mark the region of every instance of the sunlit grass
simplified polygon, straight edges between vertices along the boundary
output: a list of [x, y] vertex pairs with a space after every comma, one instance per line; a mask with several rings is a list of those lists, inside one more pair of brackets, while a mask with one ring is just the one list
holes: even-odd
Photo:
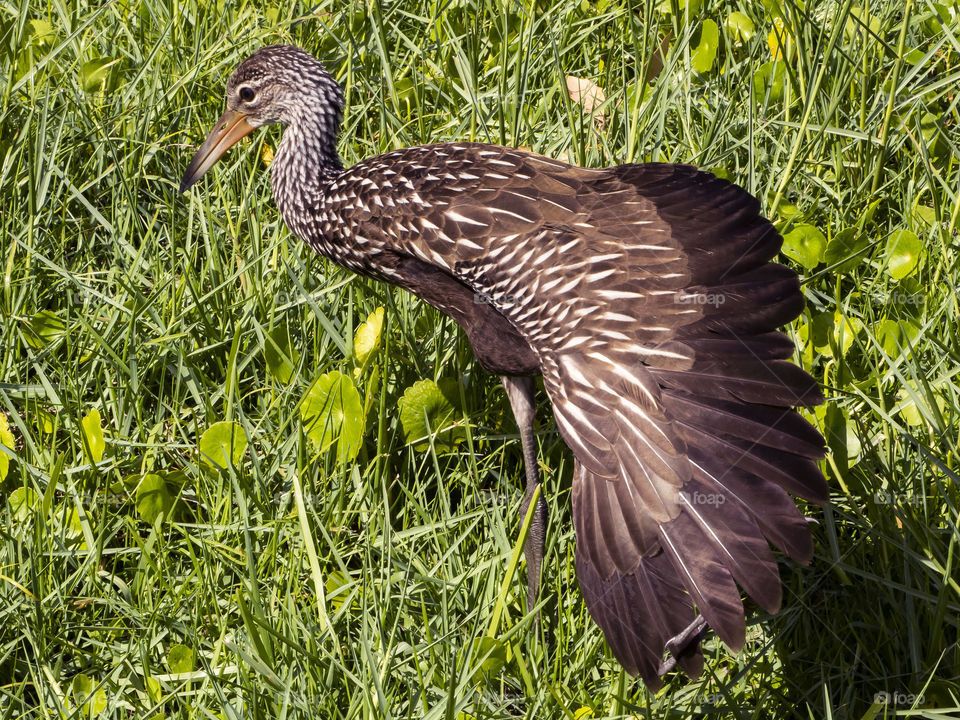
[[[938, 718], [958, 709], [958, 410], [958, 96], [960, 40], [957, 12], [928, 2], [888, 3], [781, 2], [659, 4], [450, 2], [346, 3], [325, 1], [310, 9], [166, 2], [2, 7], [0, 414], [8, 420], [13, 459], [0, 487], [0, 711], [3, 717], [304, 717], [555, 718], [612, 717], [884, 717], [911, 710]], [[815, 414], [834, 451], [825, 462], [833, 500], [827, 509], [810, 508], [818, 552], [809, 569], [783, 562], [784, 610], [776, 617], [754, 614], [745, 650], [735, 656], [710, 636], [704, 677], [689, 683], [677, 675], [655, 697], [619, 669], [585, 610], [576, 585], [569, 503], [571, 459], [543, 408], [538, 432], [550, 514], [542, 610], [547, 639], [530, 629], [521, 574], [507, 574], [519, 550], [520, 444], [499, 384], [480, 369], [454, 323], [408, 295], [339, 270], [290, 238], [270, 197], [264, 151], [276, 145], [280, 129], [269, 129], [232, 152], [186, 197], [176, 191], [188, 159], [222, 109], [222, 86], [233, 67], [254, 48], [276, 42], [297, 42], [324, 59], [346, 88], [348, 103], [341, 152], [347, 164], [404, 145], [462, 139], [507, 143], [593, 166], [652, 160], [693, 163], [722, 173], [755, 193], [792, 244], [786, 259], [804, 274], [808, 308], [794, 327], [803, 364], [822, 382], [831, 402]], [[316, 450], [300, 402], [319, 377], [334, 370], [349, 376], [364, 404], [364, 440], [353, 461]], [[424, 378], [446, 390], [463, 442], [408, 443], [397, 401]], [[238, 468], [216, 469], [198, 449], [204, 433], [218, 422], [236, 423], [251, 443]], [[364, 363], [354, 349], [356, 330], [378, 306], [386, 309], [381, 341]], [[566, 75], [590, 79], [605, 91], [593, 117], [567, 95]], [[703, 31], [707, 19], [719, 28], [718, 53], [706, 71]], [[746, 13], [755, 30], [735, 36], [734, 11]], [[917, 236], [918, 252], [893, 242], [900, 230]], [[147, 475], [163, 478], [160, 493], [142, 492]], [[151, 526], [149, 506], [170, 509]], [[102, 454], [92, 420], [101, 415]], [[290, 373], [277, 373], [278, 349]]]

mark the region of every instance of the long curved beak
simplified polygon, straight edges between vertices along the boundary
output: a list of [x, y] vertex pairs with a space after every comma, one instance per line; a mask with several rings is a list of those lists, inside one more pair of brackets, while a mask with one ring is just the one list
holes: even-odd
[[254, 130], [255, 128], [247, 122], [247, 115], [227, 109], [223, 114], [191, 161], [181, 181], [180, 192], [183, 193], [202, 177], [230, 147]]

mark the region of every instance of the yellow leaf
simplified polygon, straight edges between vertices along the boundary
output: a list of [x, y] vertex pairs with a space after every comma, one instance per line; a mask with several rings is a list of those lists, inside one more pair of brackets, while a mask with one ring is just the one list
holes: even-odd
[[[0, 414], [0, 444], [8, 449], [12, 452], [14, 449], [15, 441], [7, 419], [3, 414]], [[9, 468], [10, 458], [3, 450], [0, 450], [0, 482], [7, 476]]]
[[794, 45], [790, 30], [781, 17], [774, 18], [774, 26], [768, 35], [767, 42], [772, 56], [774, 60], [781, 60], [788, 59], [792, 56], [794, 49]]
[[355, 334], [354, 343], [354, 354], [358, 365], [364, 366], [380, 343], [384, 321], [384, 307], [378, 307], [370, 314], [365, 322], [360, 325]]
[[265, 166], [269, 167], [272, 163], [275, 155], [273, 148], [267, 143], [263, 143], [261, 153], [261, 158]]
[[96, 463], [101, 461], [104, 453], [105, 443], [101, 422], [101, 417], [98, 409], [93, 409], [81, 421], [85, 454], [90, 458], [92, 462]]
[[870, 14], [869, 10], [864, 8], [854, 6], [850, 8], [850, 13], [846, 21], [844, 30], [846, 39], [855, 39], [862, 43], [866, 41], [874, 42], [873, 36], [880, 36], [882, 28], [880, 19]]

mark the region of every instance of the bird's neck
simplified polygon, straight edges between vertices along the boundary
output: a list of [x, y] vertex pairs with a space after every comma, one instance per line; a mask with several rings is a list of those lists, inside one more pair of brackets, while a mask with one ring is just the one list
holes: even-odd
[[310, 220], [315, 218], [318, 201], [327, 185], [344, 170], [336, 149], [336, 139], [339, 126], [339, 117], [320, 113], [310, 113], [286, 125], [277, 152], [271, 165], [271, 184], [274, 197], [288, 227], [298, 236], [305, 240], [317, 230], [310, 225]]

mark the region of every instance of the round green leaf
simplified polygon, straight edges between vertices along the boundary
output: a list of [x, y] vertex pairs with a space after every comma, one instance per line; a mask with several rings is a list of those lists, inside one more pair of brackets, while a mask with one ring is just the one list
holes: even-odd
[[839, 352], [834, 355], [836, 357], [844, 357], [852, 346], [858, 334], [863, 328], [863, 324], [860, 318], [844, 316], [839, 312], [834, 313], [834, 324], [831, 342], [831, 346]]
[[798, 206], [789, 202], [785, 199], [781, 199], [778, 203], [775, 209], [775, 212], [778, 217], [787, 220], [793, 220], [798, 223], [802, 216], [802, 212]]
[[291, 339], [287, 322], [281, 322], [266, 333], [264, 340], [264, 355], [270, 374], [282, 383], [288, 383], [292, 377], [295, 369], [299, 362], [299, 354]]
[[76, 507], [75, 507], [70, 510], [68, 518], [67, 517], [66, 533], [68, 537], [75, 538], [80, 537], [83, 533], [83, 527], [79, 513]]
[[908, 350], [919, 332], [919, 326], [910, 320], [904, 319], [895, 320], [891, 318], [887, 318], [880, 323], [876, 333], [877, 339], [886, 354], [891, 358], [896, 358]]
[[[163, 690], [160, 681], [153, 677], [146, 677], [144, 684], [148, 695], [154, 703], [159, 703], [163, 694]], [[153, 716], [150, 720], [163, 720], [165, 714], [161, 713], [158, 715]]]
[[907, 230], [896, 230], [888, 239], [886, 247], [887, 267], [888, 274], [895, 280], [901, 280], [914, 272], [918, 265], [922, 249], [921, 241], [917, 235]]
[[103, 89], [109, 77], [111, 67], [119, 61], [114, 58], [98, 58], [86, 62], [81, 66], [80, 73], [81, 84], [85, 92], [92, 93], [99, 91]]
[[[687, 11], [690, 18], [694, 18], [703, 5], [703, 0], [677, 0], [677, 8], [679, 9], [681, 18]], [[657, 10], [666, 14], [672, 14], [673, 10], [673, 4], [672, 0], [661, 0]], [[689, 10], [686, 9], [689, 5]]]
[[325, 593], [327, 600], [334, 612], [339, 611], [349, 594], [352, 581], [346, 574], [338, 570], [333, 572], [328, 576], [324, 583]]
[[751, 19], [743, 13], [738, 11], [733, 11], [727, 16], [724, 22], [724, 26], [727, 32], [733, 37], [736, 44], [738, 45], [751, 39], [755, 33], [755, 26]]
[[851, 422], [845, 409], [835, 403], [830, 403], [825, 414], [823, 430], [825, 438], [837, 465], [842, 469], [846, 469], [856, 464], [862, 451], [861, 444], [857, 435], [855, 423]]
[[85, 707], [80, 717], [98, 717], [106, 709], [107, 701], [106, 691], [102, 688], [96, 689], [96, 684], [85, 674], [81, 673], [74, 676], [71, 682], [70, 691], [75, 705]]
[[394, 87], [396, 102], [396, 107], [400, 110], [408, 113], [417, 107], [416, 83], [412, 78], [404, 77], [394, 82]]
[[33, 423], [39, 434], [48, 435], [54, 432], [55, 428], [54, 421], [54, 413], [48, 410], [41, 408], [37, 408], [33, 415]]
[[26, 329], [25, 338], [28, 344], [35, 349], [41, 349], [61, 337], [66, 332], [66, 325], [53, 311], [41, 311], [32, 317]]
[[754, 100], [758, 103], [763, 103], [769, 94], [769, 101], [773, 103], [782, 101], [784, 94], [784, 87], [786, 74], [784, 62], [769, 61], [760, 65], [753, 75], [753, 92]]
[[933, 227], [937, 221], [937, 214], [934, 208], [916, 203], [913, 209], [913, 216], [915, 220], [915, 226], [925, 229]]
[[863, 260], [862, 252], [869, 244], [869, 238], [855, 227], [849, 227], [841, 230], [830, 239], [824, 254], [824, 261], [830, 265], [842, 263], [836, 267], [838, 272], [849, 270]]
[[928, 13], [922, 23], [922, 26], [925, 32], [930, 35], [936, 35], [942, 33], [952, 23], [952, 16], [949, 8], [945, 4], [933, 2], [928, 4], [929, 9], [933, 11]]
[[301, 415], [307, 435], [318, 450], [327, 450], [336, 442], [338, 462], [344, 462], [355, 458], [361, 446], [365, 420], [360, 396], [351, 379], [337, 371], [332, 371], [319, 377], [308, 391], [301, 406]]
[[401, 422], [407, 442], [415, 443], [414, 450], [421, 451], [427, 449], [431, 444], [424, 439], [434, 433], [434, 445], [438, 450], [452, 449], [466, 437], [463, 427], [455, 424], [457, 414], [454, 404], [433, 380], [421, 380], [406, 390], [399, 402]]
[[698, 46], [691, 54], [691, 65], [694, 71], [700, 74], [708, 73], [712, 68], [716, 58], [719, 45], [719, 30], [717, 25], [713, 20], [705, 19], [701, 28], [700, 38]]
[[795, 44], [792, 28], [786, 24], [782, 17], [778, 17], [773, 18], [773, 26], [767, 37], [767, 43], [773, 60], [785, 61], [793, 59]]
[[136, 507], [139, 514], [146, 522], [153, 524], [161, 514], [168, 515], [174, 504], [174, 500], [169, 491], [166, 481], [162, 476], [150, 473], [143, 476], [138, 487], [136, 497]]
[[106, 710], [108, 699], [105, 689], [101, 687], [95, 691], [93, 697], [87, 700], [85, 711], [88, 717], [102, 717], [102, 713]]
[[248, 444], [247, 437], [241, 425], [228, 421], [221, 421], [210, 426], [203, 434], [199, 442], [200, 462], [209, 469], [223, 469], [229, 466], [238, 467]]
[[105, 441], [101, 423], [101, 417], [98, 409], [93, 409], [81, 421], [84, 454], [88, 459], [94, 463], [100, 462], [103, 456], [105, 448]]
[[806, 224], [801, 224], [796, 226], [784, 236], [783, 246], [781, 252], [804, 267], [809, 270], [817, 266], [823, 257], [826, 246], [826, 238], [822, 232], [814, 226]]
[[924, 59], [925, 54], [922, 50], [914, 48], [904, 53], [903, 57], [906, 62], [912, 65], [915, 65]]
[[78, 703], [83, 703], [93, 691], [94, 685], [91, 679], [83, 673], [79, 673], [72, 678], [71, 685], [71, 693], [74, 699]]
[[879, 18], [870, 14], [868, 10], [857, 6], [850, 8], [850, 12], [847, 18], [844, 30], [847, 39], [855, 39], [862, 43], [876, 43], [875, 36], [879, 35], [881, 30], [881, 22]]
[[172, 673], [189, 673], [194, 671], [195, 667], [195, 652], [189, 647], [182, 644], [178, 644], [171, 647], [167, 655], [167, 665]]
[[923, 418], [916, 404], [912, 399], [899, 406], [898, 411], [906, 423], [907, 424], [913, 426], [921, 426], [924, 422]]
[[47, 21], [40, 19], [32, 19], [28, 21], [25, 36], [25, 40], [37, 46], [49, 46], [56, 38], [56, 34], [52, 25]]
[[499, 673], [506, 663], [507, 658], [506, 651], [506, 645], [498, 639], [486, 636], [474, 639], [472, 657], [473, 663], [480, 661], [473, 678], [475, 682], [492, 678]]
[[[14, 451], [15, 441], [7, 419], [5, 415], [0, 414], [0, 444], [12, 453]], [[5, 479], [9, 471], [10, 457], [4, 450], [0, 449], [0, 483]]]
[[30, 517], [33, 512], [39, 505], [40, 499], [36, 492], [31, 488], [25, 487], [18, 487], [10, 493], [8, 500], [13, 518], [19, 522], [26, 522]]
[[26, 23], [20, 44], [16, 49], [10, 48], [11, 53], [15, 53], [15, 59], [11, 67], [13, 78], [19, 80], [27, 74], [36, 62], [56, 40], [56, 34], [51, 24], [43, 20], [33, 18]]
[[[901, 401], [896, 409], [907, 424], [913, 426], [922, 426], [926, 424], [932, 424], [938, 414], [942, 415], [948, 411], [948, 404], [945, 398], [938, 392], [932, 388], [926, 388], [912, 380], [908, 380], [900, 393]], [[935, 404], [939, 410], [934, 409]]]
[[921, 117], [919, 122], [920, 126], [920, 133], [926, 146], [927, 151], [930, 155], [939, 156], [949, 153], [950, 147], [948, 143], [944, 138], [945, 131], [940, 118], [930, 112], [926, 112]]

